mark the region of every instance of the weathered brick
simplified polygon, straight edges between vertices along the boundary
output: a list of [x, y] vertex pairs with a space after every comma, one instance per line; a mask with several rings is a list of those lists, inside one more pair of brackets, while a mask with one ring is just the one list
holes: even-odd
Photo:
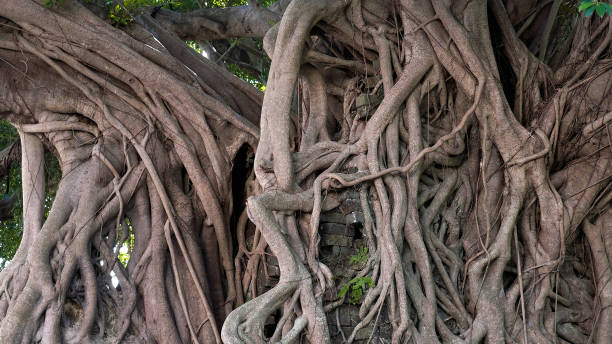
[[352, 238], [347, 236], [341, 235], [328, 234], [326, 235], [321, 235], [321, 245], [326, 246], [339, 246], [350, 247], [352, 244]]
[[360, 211], [356, 211], [350, 213], [345, 216], [345, 220], [347, 224], [353, 224], [360, 223], [364, 223], [365, 221], [363, 213]]
[[323, 234], [329, 234], [349, 236], [354, 236], [355, 232], [352, 228], [344, 224], [332, 223], [322, 223], [320, 227], [320, 233]]
[[279, 266], [278, 260], [276, 256], [266, 255], [266, 260], [267, 264], [275, 266]]
[[341, 213], [337, 211], [331, 211], [329, 212], [321, 213], [320, 218], [320, 222], [323, 223], [336, 223], [343, 224], [345, 223], [345, 219], [342, 213]]
[[381, 102], [379, 98], [376, 94], [372, 95], [366, 94], [361, 94], [355, 98], [355, 107], [358, 108], [365, 106], [367, 106], [372, 107], [377, 105]]

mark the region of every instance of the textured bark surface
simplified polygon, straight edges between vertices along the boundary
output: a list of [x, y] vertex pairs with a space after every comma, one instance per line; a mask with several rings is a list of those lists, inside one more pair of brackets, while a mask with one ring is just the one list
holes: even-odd
[[[20, 131], [24, 209], [23, 238], [17, 254], [0, 274], [0, 343], [352, 343], [610, 343], [612, 339], [612, 190], [612, 63], [612, 17], [581, 17], [573, 4], [519, 0], [500, 1], [308, 0], [277, 1], [269, 9], [251, 0], [247, 6], [181, 12], [144, 8], [130, 25], [117, 28], [107, 22], [96, 2], [67, 0], [50, 8], [32, 0], [0, 0], [0, 114]], [[259, 71], [264, 59], [252, 45], [259, 39], [271, 61], [265, 95], [227, 71], [220, 62], [241, 60], [247, 70]], [[51, 210], [43, 222], [44, 150], [50, 150], [59, 160], [63, 175]], [[195, 40], [218, 54], [207, 60], [182, 41]], [[2, 153], [1, 163], [20, 157], [13, 149]], [[129, 262], [119, 261], [119, 247], [129, 246]], [[249, 38], [226, 45], [230, 38]]]

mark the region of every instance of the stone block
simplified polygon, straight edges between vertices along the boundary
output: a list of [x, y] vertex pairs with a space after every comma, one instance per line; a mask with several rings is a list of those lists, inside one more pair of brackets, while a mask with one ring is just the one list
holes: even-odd
[[373, 77], [368, 77], [366, 80], [366, 87], [370, 89], [374, 88], [378, 83], [381, 79], [381, 77], [379, 76], [371, 76]]
[[359, 223], [364, 223], [365, 221], [363, 213], [360, 211], [356, 211], [350, 213], [345, 216], [345, 222], [348, 224], [353, 225]]
[[[359, 308], [355, 306], [349, 305], [344, 305], [340, 306], [338, 316], [341, 326], [345, 326], [354, 327], [360, 321], [359, 314]], [[331, 317], [333, 317], [335, 321], [335, 315], [336, 314], [332, 313]]]
[[355, 107], [358, 108], [366, 106], [370, 107], [374, 107], [380, 103], [380, 99], [379, 98], [376, 94], [372, 95], [366, 94], [361, 94], [355, 98]]
[[268, 266], [267, 264], [267, 270], [270, 277], [276, 277], [280, 276], [280, 269], [278, 266], [269, 264]]
[[[341, 193], [340, 197], [342, 200], [353, 199], [360, 200], [360, 193], [357, 191], [353, 189], [349, 189]], [[358, 171], [354, 171], [353, 173], [357, 172]]]
[[332, 248], [332, 254], [338, 256], [348, 256], [353, 254], [354, 252], [353, 248], [350, 247], [334, 246]]
[[343, 224], [345, 223], [345, 219], [343, 214], [337, 211], [331, 211], [329, 212], [321, 213], [320, 218], [320, 222], [323, 223], [327, 222], [330, 223], [334, 223]]
[[350, 247], [352, 244], [352, 238], [344, 235], [326, 234], [328, 235], [321, 235], [321, 245], [324, 246], [337, 246]]
[[369, 337], [374, 328], [370, 327], [366, 327], [359, 330], [358, 330], [355, 336], [355, 340], [357, 341], [362, 340], [367, 340]]
[[344, 224], [332, 223], [325, 223], [321, 224], [320, 229], [319, 229], [321, 234], [331, 234], [335, 235], [354, 236], [355, 232], [352, 228]]
[[266, 255], [266, 261], [268, 265], [279, 266], [278, 260], [276, 256]]
[[347, 199], [341, 203], [341, 210], [345, 213], [360, 211], [362, 210], [361, 206], [361, 202], [360, 199]]

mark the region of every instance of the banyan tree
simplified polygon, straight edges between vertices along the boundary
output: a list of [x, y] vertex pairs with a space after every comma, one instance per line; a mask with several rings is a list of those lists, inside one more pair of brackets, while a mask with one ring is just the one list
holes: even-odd
[[[600, 1], [468, 0], [351, 0], [195, 1], [0, 0], [0, 116], [18, 130], [21, 145], [2, 161], [17, 160], [21, 167], [23, 217], [21, 245], [0, 275], [0, 343], [611, 343], [612, 339], [612, 29], [612, 7]], [[45, 213], [45, 151], [58, 159], [62, 175], [50, 210]], [[128, 260], [119, 260], [121, 246], [128, 246]]]

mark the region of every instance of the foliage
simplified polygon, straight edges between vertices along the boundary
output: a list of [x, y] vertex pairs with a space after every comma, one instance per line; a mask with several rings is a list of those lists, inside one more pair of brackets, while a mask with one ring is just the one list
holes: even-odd
[[195, 10], [201, 7], [200, 1], [194, 0], [127, 0], [121, 1], [115, 0], [105, 1], [105, 5], [109, 8], [108, 16], [114, 26], [125, 26], [134, 21], [134, 17], [140, 9], [148, 7], [159, 7], [177, 11], [190, 11]]
[[609, 4], [602, 1], [594, 0], [583, 0], [580, 5], [578, 9], [580, 12], [584, 12], [584, 17], [590, 17], [595, 11], [601, 19], [606, 14], [612, 14], [612, 5]]
[[49, 8], [56, 7], [60, 5], [65, 1], [63, 0], [44, 0], [42, 3], [44, 6]]
[[269, 71], [269, 66], [266, 66], [264, 71], [261, 75], [257, 76], [233, 63], [230, 63], [226, 66], [228, 70], [239, 78], [244, 80], [263, 92], [266, 88], [265, 82], [267, 79], [267, 74]]
[[[134, 230], [128, 218], [124, 221], [127, 228], [122, 228], [122, 230], [128, 230], [128, 236], [126, 242], [118, 242], [119, 248], [118, 258], [121, 263], [126, 268], [133, 250], [135, 238], [134, 235]], [[123, 223], [121, 226], [124, 227]]]
[[[265, 92], [271, 61], [268, 56], [265, 52], [263, 46], [263, 42], [257, 40], [256, 45], [256, 49], [260, 51], [262, 57], [261, 59], [263, 66], [257, 67], [261, 69], [261, 73], [257, 74], [250, 70], [245, 69], [234, 63], [226, 63], [226, 68], [232, 73], [243, 80], [249, 83], [256, 88], [263, 92]], [[240, 38], [230, 40], [232, 45], [236, 45], [240, 43]]]
[[186, 44], [197, 52], [201, 54], [202, 52], [201, 47], [199, 43], [195, 41], [186, 41]]
[[[246, 5], [249, 3], [245, 0], [213, 0], [206, 3], [210, 6], [208, 7], [221, 7], [242, 6]], [[268, 7], [272, 4], [278, 1], [279, 0], [258, 0], [258, 2], [262, 5], [266, 7]]]
[[[9, 185], [9, 194], [16, 194], [18, 197], [14, 205], [12, 212], [13, 217], [9, 220], [0, 222], [0, 269], [1, 271], [14, 255], [20, 243], [22, 234], [22, 226], [23, 222], [22, 217], [21, 177], [20, 169], [16, 166], [11, 166], [8, 176], [5, 176], [0, 183], [0, 188], [3, 194], [6, 193], [8, 181]], [[6, 120], [0, 120], [0, 151], [19, 140], [18, 134], [15, 128], [10, 125]], [[9, 196], [7, 193], [3, 197]]]
[[259, 1], [263, 6], [268, 7], [274, 3], [278, 1], [279, 0], [261, 0]]
[[[264, 93], [266, 87], [266, 83], [269, 71], [269, 59], [265, 58], [263, 59], [268, 63], [263, 67], [263, 71], [261, 74], [257, 75], [251, 71], [243, 68], [234, 63], [224, 63], [227, 70], [239, 78], [247, 82]], [[195, 41], [186, 41], [186, 44], [200, 54], [205, 54], [202, 49], [201, 45]], [[263, 51], [263, 47], [259, 48]]]
[[[0, 222], [0, 272], [12, 258], [18, 249], [22, 236], [23, 218], [21, 184], [21, 171], [20, 166], [12, 166], [9, 172], [8, 178], [2, 178], [0, 184], [0, 188], [5, 193], [7, 189], [7, 180], [9, 184], [9, 193], [1, 197], [5, 197], [13, 194], [17, 195], [17, 200], [12, 211], [12, 218], [6, 221]], [[46, 180], [46, 186], [44, 203], [43, 208], [43, 220], [47, 218], [52, 206], [61, 176], [61, 169], [58, 161], [52, 153], [46, 152], [44, 161]], [[0, 151], [20, 139], [16, 129], [8, 122], [4, 120], [0, 120]]]
[[247, 1], [245, 0], [213, 0], [209, 2], [208, 1], [209, 7], [229, 7], [236, 6], [247, 5]]
[[364, 246], [363, 246], [359, 248], [357, 255], [353, 255], [349, 256], [349, 262], [351, 265], [364, 263], [369, 259], [368, 248]]
[[[200, 0], [125, 0], [122, 2], [116, 0], [105, 1], [105, 5], [109, 8], [108, 17], [114, 25], [118, 27], [126, 26], [134, 21], [134, 17], [142, 7], [143, 8], [152, 6], [164, 8], [179, 12], [184, 11], [193, 11], [203, 6], [210, 7], [221, 7], [240, 6], [247, 5], [247, 0], [213, 0], [202, 4]], [[269, 70], [269, 63], [263, 67], [263, 72], [259, 75], [255, 75], [254, 73], [243, 68], [234, 63], [227, 63], [226, 68], [233, 74], [249, 83], [260, 90], [265, 91], [265, 85]], [[186, 41], [188, 45], [199, 53], [203, 53], [199, 43], [194, 41]], [[278, 0], [266, 0], [259, 2], [267, 7]], [[260, 41], [257, 47], [263, 52], [263, 47]], [[262, 52], [263, 57], [267, 55]], [[55, 1], [64, 1], [62, 0], [52, 0]]]
[[45, 220], [48, 216], [56, 194], [62, 174], [61, 168], [58, 160], [51, 152], [47, 151], [45, 153], [45, 159], [44, 163], [46, 180], [45, 187], [45, 198], [43, 208], [44, 209], [43, 220]]
[[[355, 277], [345, 284], [343, 285], [338, 294], [339, 297], [343, 297], [350, 291], [349, 297], [349, 301], [351, 304], [355, 304], [359, 303], [364, 292], [367, 287], [373, 287], [374, 285], [373, 281], [369, 276], [361, 277], [357, 276], [359, 277]], [[364, 246], [361, 246], [358, 251], [356, 255], [349, 256], [349, 265], [361, 264], [365, 263], [369, 258], [368, 248]]]
[[364, 291], [368, 287], [373, 288], [374, 284], [372, 280], [368, 275], [364, 277], [356, 277], [352, 279], [344, 285], [342, 287], [338, 294], [338, 297], [344, 297], [350, 289], [349, 299], [350, 304], [356, 304], [360, 301]]
[[129, 261], [130, 255], [130, 250], [127, 243], [124, 243], [119, 249], [118, 258], [121, 263], [126, 268]]
[[[141, 8], [152, 7], [159, 7], [168, 9], [179, 12], [193, 11], [203, 7], [209, 7], [214, 8], [223, 7], [242, 6], [247, 5], [247, 0], [214, 0], [210, 1], [196, 0], [126, 0], [122, 1], [116, 0], [105, 1], [105, 5], [109, 8], [108, 16], [114, 26], [126, 26], [134, 20], [134, 16]], [[45, 0], [49, 7], [55, 6], [60, 4], [65, 0]], [[278, 0], [262, 0], [262, 5], [268, 7]]]

